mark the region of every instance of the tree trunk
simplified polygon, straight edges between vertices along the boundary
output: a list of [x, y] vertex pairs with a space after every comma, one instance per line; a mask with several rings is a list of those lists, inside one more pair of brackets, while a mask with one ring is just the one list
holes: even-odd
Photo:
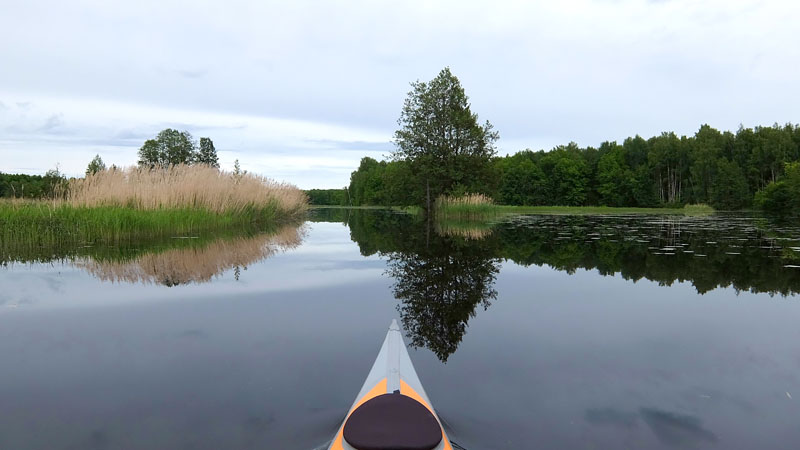
[[429, 182], [429, 178], [426, 178], [426, 201], [427, 207], [425, 212], [430, 213], [431, 209], [430, 190]]

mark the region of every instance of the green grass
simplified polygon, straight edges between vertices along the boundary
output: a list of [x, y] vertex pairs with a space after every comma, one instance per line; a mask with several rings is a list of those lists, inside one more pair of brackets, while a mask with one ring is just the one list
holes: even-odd
[[348, 209], [371, 210], [394, 210], [403, 211], [410, 208], [419, 208], [417, 207], [409, 207], [391, 206], [369, 205], [354, 206], [342, 205], [315, 205], [311, 204], [313, 205], [309, 205], [309, 209]]
[[280, 221], [280, 213], [275, 205], [256, 210], [252, 209], [237, 212], [217, 213], [194, 208], [144, 210], [115, 206], [93, 207], [75, 207], [67, 205], [54, 206], [48, 202], [14, 202], [0, 201], [0, 239], [5, 247], [10, 243], [25, 243], [42, 247], [62, 245], [66, 243], [117, 243], [147, 238], [183, 236], [228, 229], [257, 229]]
[[477, 205], [473, 207], [466, 205], [460, 205], [456, 207], [444, 207], [439, 212], [448, 217], [481, 216], [487, 217], [510, 214], [538, 214], [561, 215], [597, 215], [620, 214], [666, 214], [675, 215], [686, 214], [690, 215], [701, 214], [710, 214], [714, 212], [713, 208], [702, 204], [702, 209], [693, 205], [682, 208], [646, 208], [624, 207], [590, 206], [521, 206], [499, 205]]
[[[467, 217], [473, 216], [488, 217], [510, 214], [593, 215], [615, 214], [688, 215], [700, 215], [713, 214], [717, 210], [707, 205], [687, 205], [681, 208], [649, 208], [627, 207], [589, 206], [520, 206], [484, 204], [480, 205], [450, 205], [440, 208], [439, 212], [450, 218]], [[336, 209], [395, 210], [417, 215], [422, 214], [423, 208], [416, 206], [408, 206], [404, 207], [396, 206], [376, 206], [372, 205], [360, 206], [346, 206], [312, 205], [310, 209]]]
[[714, 213], [715, 209], [709, 205], [703, 204], [690, 204], [692, 205], [686, 204], [682, 210], [684, 214], [689, 215], [709, 215]]

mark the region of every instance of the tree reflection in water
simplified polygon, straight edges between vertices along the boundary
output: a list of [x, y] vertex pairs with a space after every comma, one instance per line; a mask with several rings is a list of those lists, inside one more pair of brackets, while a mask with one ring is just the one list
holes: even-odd
[[499, 269], [499, 259], [494, 258], [482, 247], [473, 243], [459, 242], [457, 238], [438, 237], [416, 252], [393, 252], [388, 254], [388, 267], [386, 273], [394, 278], [393, 293], [400, 302], [398, 307], [404, 327], [414, 347], [426, 347], [432, 351], [444, 362], [455, 352], [465, 333], [469, 319], [475, 316], [477, 305], [487, 309], [497, 294], [494, 285]]
[[415, 216], [388, 211], [339, 210], [319, 211], [312, 220], [343, 222], [349, 226], [352, 240], [356, 242], [363, 256], [378, 254], [388, 259], [388, 273], [394, 280], [392, 291], [400, 302], [398, 307], [412, 344], [429, 348], [444, 361], [454, 352], [479, 304], [486, 308], [498, 295], [493, 287], [501, 259], [523, 266], [545, 266], [571, 274], [579, 270], [593, 271], [604, 276], [615, 276], [634, 282], [643, 278], [667, 287], [677, 282], [691, 283], [700, 295], [719, 288], [787, 296], [800, 294], [800, 227], [795, 223], [786, 223], [740, 214], [717, 214], [705, 217], [651, 215], [561, 216], [535, 215], [508, 217], [497, 225], [474, 223], [441, 223], [431, 227]]
[[500, 260], [490, 226], [480, 224], [473, 228], [464, 223], [428, 224], [417, 216], [380, 211], [344, 210], [317, 211], [311, 220], [344, 222], [349, 225], [352, 240], [358, 243], [363, 256], [378, 254], [387, 259], [387, 275], [393, 278], [392, 291], [399, 303], [397, 307], [411, 346], [430, 348], [444, 363], [456, 351], [465, 333], [469, 320], [475, 316], [478, 306], [488, 308], [497, 295], [494, 285], [499, 269]]

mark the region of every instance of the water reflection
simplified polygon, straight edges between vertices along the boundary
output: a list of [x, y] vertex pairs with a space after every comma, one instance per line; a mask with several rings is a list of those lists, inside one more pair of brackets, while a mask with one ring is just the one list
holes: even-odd
[[295, 225], [288, 225], [274, 231], [252, 235], [237, 236], [176, 238], [131, 246], [114, 247], [94, 246], [70, 246], [64, 249], [39, 249], [34, 253], [6, 253], [7, 260], [4, 264], [43, 262], [57, 262], [81, 269], [102, 281], [121, 283], [157, 284], [170, 287], [192, 283], [208, 282], [226, 271], [233, 269], [234, 277], [238, 280], [242, 270], [246, 270], [248, 266], [268, 258], [277, 253], [300, 246], [305, 234], [305, 228]]
[[241, 269], [271, 256], [278, 252], [297, 247], [302, 241], [302, 230], [296, 227], [287, 226], [272, 234], [265, 234], [249, 237], [241, 237], [215, 240], [201, 247], [180, 248], [154, 253], [146, 253], [127, 261], [97, 260], [87, 257], [83, 257], [72, 262], [73, 266], [83, 269], [102, 281], [154, 284], [170, 286], [211, 281], [216, 276], [230, 269], [234, 269], [234, 276], [238, 279]]
[[469, 320], [475, 316], [478, 306], [486, 309], [497, 296], [494, 286], [501, 262], [493, 241], [482, 239], [492, 234], [489, 226], [473, 229], [460, 225], [434, 225], [409, 215], [383, 212], [343, 211], [318, 211], [316, 220], [340, 220], [349, 225], [352, 239], [357, 242], [362, 254], [366, 256], [378, 253], [387, 260], [386, 274], [393, 279], [392, 292], [399, 301], [397, 308], [411, 346], [429, 348], [443, 363], [455, 352], [465, 333]]
[[364, 256], [378, 254], [387, 260], [386, 274], [393, 278], [392, 288], [404, 326], [413, 345], [428, 347], [444, 362], [456, 350], [478, 306], [488, 308], [498, 295], [494, 285], [502, 260], [508, 260], [522, 266], [547, 266], [572, 274], [580, 269], [595, 270], [603, 275], [618, 275], [631, 282], [646, 279], [668, 286], [676, 282], [690, 282], [701, 295], [717, 288], [731, 286], [738, 291], [764, 292], [773, 295], [790, 295], [800, 292], [800, 228], [772, 223], [762, 219], [738, 215], [718, 215], [707, 217], [665, 216], [518, 216], [497, 224], [429, 224], [415, 216], [385, 211], [339, 210], [315, 210], [312, 220], [341, 222], [349, 226], [351, 237]]
[[[646, 279], [668, 286], [676, 282], [689, 281], [701, 295], [717, 288], [731, 286], [738, 290], [783, 295], [792, 295], [800, 292], [800, 226], [775, 223], [762, 218], [734, 215], [717, 215], [706, 217], [632, 215], [626, 216], [518, 216], [494, 225], [478, 224], [473, 229], [434, 225], [434, 232], [425, 231], [425, 224], [411, 216], [381, 212], [339, 210], [335, 212], [317, 211], [315, 220], [340, 221], [350, 226], [352, 239], [357, 242], [364, 255], [399, 251], [418, 252], [438, 240], [459, 242], [459, 248], [474, 247], [484, 249], [486, 258], [500, 258], [524, 266], [548, 266], [570, 273], [580, 269], [595, 270], [604, 275], [618, 274], [630, 281]], [[409, 237], [424, 235], [422, 240]]]
[[405, 329], [414, 347], [426, 347], [431, 350], [444, 362], [454, 353], [462, 339], [469, 319], [475, 316], [477, 305], [487, 309], [498, 294], [493, 286], [499, 271], [499, 259], [495, 258], [484, 247], [444, 238], [435, 239], [417, 251], [397, 251], [386, 254], [388, 261], [387, 273], [395, 280], [392, 287], [394, 295], [400, 302], [398, 309]]
[[600, 426], [609, 426], [626, 430], [637, 428], [640, 420], [646, 424], [660, 442], [668, 446], [684, 447], [689, 446], [693, 447], [703, 442], [715, 443], [717, 439], [716, 434], [705, 428], [699, 417], [651, 408], [640, 408], [638, 412], [631, 412], [623, 411], [612, 408], [586, 410], [584, 417], [589, 424]]

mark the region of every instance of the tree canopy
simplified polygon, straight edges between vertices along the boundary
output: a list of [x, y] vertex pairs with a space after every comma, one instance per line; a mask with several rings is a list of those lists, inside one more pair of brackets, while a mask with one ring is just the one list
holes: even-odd
[[405, 161], [409, 164], [410, 172], [424, 188], [424, 198], [416, 199], [415, 203], [429, 208], [432, 200], [443, 194], [448, 194], [454, 190], [480, 191], [484, 189], [490, 177], [490, 158], [496, 154], [494, 143], [499, 137], [488, 121], [482, 125], [478, 123], [478, 116], [471, 111], [467, 96], [457, 77], [452, 74], [449, 68], [445, 68], [430, 82], [418, 81], [411, 83], [412, 89], [405, 100], [398, 123], [400, 127], [395, 133], [396, 149], [392, 156], [395, 161]]
[[218, 159], [214, 145], [210, 138], [201, 138], [199, 148], [189, 132], [167, 128], [158, 133], [156, 138], [147, 140], [139, 150], [138, 165], [146, 167], [164, 167], [181, 164], [192, 164], [199, 163], [219, 167]]
[[219, 168], [219, 161], [213, 141], [209, 138], [205, 137], [201, 137], [199, 141], [199, 148], [195, 159], [197, 163], [205, 164], [210, 166]]
[[99, 154], [98, 154], [89, 163], [85, 173], [88, 175], [93, 174], [106, 169], [106, 166]]

